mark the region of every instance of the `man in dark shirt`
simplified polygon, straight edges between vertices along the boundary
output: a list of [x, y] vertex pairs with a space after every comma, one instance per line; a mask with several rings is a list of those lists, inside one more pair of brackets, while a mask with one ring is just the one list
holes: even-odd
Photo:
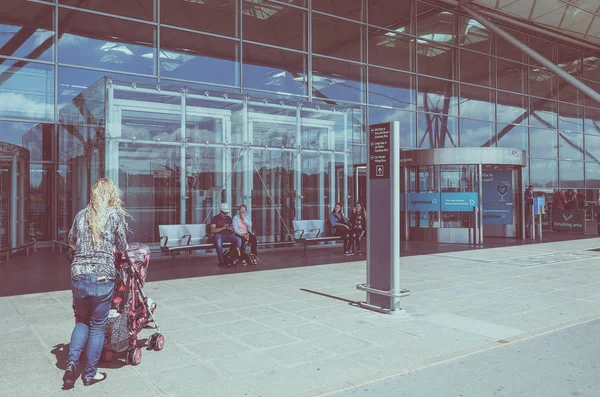
[[234, 235], [232, 219], [229, 215], [229, 207], [227, 203], [221, 204], [220, 213], [212, 218], [211, 223], [211, 232], [214, 237], [214, 242], [218, 258], [218, 266], [226, 266], [223, 257], [223, 252], [222, 247], [223, 243], [231, 243], [241, 250], [242, 246], [242, 239]]

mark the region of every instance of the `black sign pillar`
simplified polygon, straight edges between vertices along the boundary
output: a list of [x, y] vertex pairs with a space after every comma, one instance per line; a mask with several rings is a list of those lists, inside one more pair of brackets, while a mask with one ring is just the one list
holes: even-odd
[[400, 253], [400, 162], [399, 121], [373, 125], [369, 126], [369, 175], [367, 187], [368, 198], [367, 203], [368, 210], [367, 225], [368, 247], [367, 252], [367, 284], [358, 288], [367, 291], [367, 298], [366, 307], [388, 313], [399, 310], [399, 297], [401, 293], [399, 285]]

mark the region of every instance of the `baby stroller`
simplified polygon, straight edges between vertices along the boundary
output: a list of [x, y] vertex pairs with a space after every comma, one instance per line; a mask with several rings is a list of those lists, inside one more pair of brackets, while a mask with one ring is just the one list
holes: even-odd
[[155, 320], [154, 313], [157, 306], [150, 298], [146, 297], [142, 289], [144, 285], [150, 258], [150, 251], [148, 246], [138, 243], [132, 243], [124, 255], [117, 255], [116, 260], [117, 276], [115, 282], [115, 288], [105, 336], [105, 340], [101, 360], [106, 361], [111, 361], [114, 353], [127, 352], [127, 362], [132, 365], [137, 365], [141, 362], [142, 352], [137, 346], [138, 340], [138, 333], [145, 328], [151, 328], [157, 330], [149, 339], [149, 348], [159, 351], [163, 349], [165, 341]]

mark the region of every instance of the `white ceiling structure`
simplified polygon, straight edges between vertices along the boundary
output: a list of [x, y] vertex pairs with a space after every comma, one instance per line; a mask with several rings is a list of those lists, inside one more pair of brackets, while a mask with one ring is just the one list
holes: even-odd
[[458, 0], [463, 4], [479, 5], [496, 11], [509, 17], [541, 26], [576, 37], [584, 41], [600, 46], [600, 0]]

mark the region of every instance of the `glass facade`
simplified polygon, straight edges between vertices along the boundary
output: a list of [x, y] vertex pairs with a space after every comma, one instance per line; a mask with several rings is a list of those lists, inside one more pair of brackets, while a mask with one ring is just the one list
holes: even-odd
[[[64, 239], [75, 213], [86, 205], [93, 180], [106, 175], [118, 182], [132, 217], [133, 240], [158, 244], [158, 224], [206, 222], [221, 202], [250, 205], [258, 237], [264, 241], [286, 240], [293, 231], [292, 219], [323, 219], [338, 200], [347, 206], [364, 197], [364, 187], [355, 186], [355, 171], [367, 162], [366, 125], [399, 120], [402, 148], [475, 147], [499, 146], [527, 150], [530, 159], [523, 179], [540, 189], [568, 188], [587, 189], [587, 200], [596, 201], [600, 184], [600, 106], [470, 18], [423, 0], [221, 0], [209, 1], [169, 0], [124, 0], [119, 2], [60, 0], [4, 0], [0, 12], [0, 141], [24, 147], [30, 152], [28, 216], [29, 235], [45, 240]], [[594, 55], [520, 31], [509, 32], [594, 89], [600, 89], [600, 63]]]

